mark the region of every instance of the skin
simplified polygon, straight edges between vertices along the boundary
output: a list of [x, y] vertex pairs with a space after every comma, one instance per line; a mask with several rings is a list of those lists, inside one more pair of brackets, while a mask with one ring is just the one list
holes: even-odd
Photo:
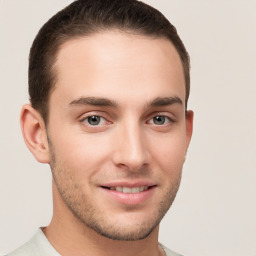
[[[47, 128], [39, 113], [29, 105], [24, 105], [21, 116], [21, 126], [26, 144], [39, 162], [50, 164], [53, 175], [53, 200], [54, 206], [53, 217], [50, 225], [43, 230], [48, 239], [58, 252], [63, 255], [164, 255], [158, 245], [159, 223], [173, 202], [180, 183], [183, 164], [192, 133], [193, 113], [185, 110], [185, 81], [181, 62], [177, 52], [171, 42], [163, 38], [155, 39], [143, 36], [114, 31], [108, 31], [81, 38], [68, 41], [61, 46], [56, 64], [57, 72], [57, 82], [49, 100], [49, 119]], [[150, 184], [150, 193], [146, 192], [147, 198], [136, 202], [133, 196], [124, 198], [121, 202], [112, 197], [107, 188], [116, 184], [132, 187], [143, 184]]]

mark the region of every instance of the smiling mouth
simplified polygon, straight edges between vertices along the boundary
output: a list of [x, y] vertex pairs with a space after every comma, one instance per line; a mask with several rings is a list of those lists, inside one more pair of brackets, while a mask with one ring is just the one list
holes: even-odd
[[132, 187], [133, 188], [129, 187], [122, 187], [118, 186], [116, 187], [103, 187], [103, 188], [111, 190], [116, 191], [123, 193], [133, 193], [131, 194], [140, 193], [146, 191], [154, 187], [155, 186], [148, 186]]

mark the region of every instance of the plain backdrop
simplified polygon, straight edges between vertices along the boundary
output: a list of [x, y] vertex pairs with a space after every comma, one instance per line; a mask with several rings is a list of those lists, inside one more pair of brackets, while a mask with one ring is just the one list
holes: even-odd
[[[162, 222], [160, 230], [160, 242], [178, 252], [187, 256], [256, 256], [256, 105], [255, 101], [256, 91], [256, 1], [244, 0], [144, 0], [163, 12], [176, 27], [191, 56], [191, 77], [192, 81], [189, 108], [195, 111], [194, 133], [184, 169], [183, 178], [179, 193], [171, 209]], [[71, 2], [66, 0], [0, 0], [0, 116], [1, 120], [0, 133], [0, 158], [1, 162], [0, 179], [0, 254], [12, 250], [30, 238], [39, 226], [43, 226], [49, 223], [52, 212], [51, 185], [51, 174], [48, 166], [37, 163], [24, 144], [19, 127], [19, 115], [22, 104], [28, 103], [27, 84], [27, 72], [29, 48], [39, 28], [56, 12]]]

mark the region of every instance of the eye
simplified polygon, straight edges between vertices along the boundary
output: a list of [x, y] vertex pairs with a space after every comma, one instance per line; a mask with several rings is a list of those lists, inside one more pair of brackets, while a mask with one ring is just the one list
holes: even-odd
[[159, 116], [156, 116], [151, 119], [150, 119], [149, 123], [152, 124], [159, 125], [163, 125], [167, 124], [171, 122], [171, 119], [169, 117], [161, 115], [157, 115]]
[[90, 125], [93, 126], [103, 125], [107, 123], [107, 120], [104, 118], [100, 116], [94, 115], [86, 117], [83, 121], [84, 121]]

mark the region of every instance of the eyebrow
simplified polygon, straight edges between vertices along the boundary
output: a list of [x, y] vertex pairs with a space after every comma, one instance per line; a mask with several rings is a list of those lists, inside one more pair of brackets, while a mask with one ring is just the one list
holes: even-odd
[[87, 97], [81, 97], [81, 98], [71, 101], [69, 105], [89, 105], [98, 106], [113, 107], [117, 108], [117, 104], [116, 102], [105, 98]]
[[182, 100], [178, 97], [174, 96], [176, 97], [159, 97], [155, 99], [150, 103], [149, 104], [150, 107], [155, 107], [166, 106], [176, 104], [184, 105], [183, 104]]
[[[106, 98], [90, 97], [82, 97], [78, 99], [72, 101], [69, 105], [84, 105], [101, 106], [117, 108], [118, 106], [118, 104], [114, 101]], [[158, 97], [152, 101], [147, 104], [147, 107], [154, 107], [167, 106], [175, 104], [179, 104], [183, 105], [182, 100], [178, 97], [174, 96], [176, 97]]]

